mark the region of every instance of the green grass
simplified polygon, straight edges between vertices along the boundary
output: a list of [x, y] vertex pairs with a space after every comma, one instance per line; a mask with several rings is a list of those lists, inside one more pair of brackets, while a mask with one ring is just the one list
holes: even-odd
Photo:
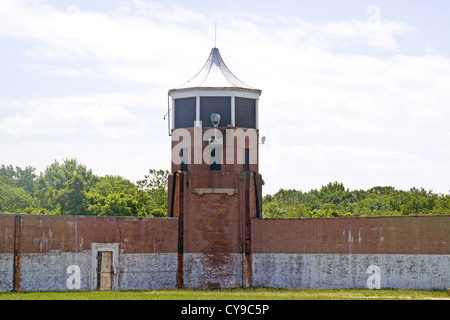
[[193, 290], [192, 289], [172, 290], [132, 291], [88, 291], [42, 292], [14, 292], [0, 293], [0, 300], [370, 300], [374, 299], [393, 300], [430, 300], [450, 299], [449, 293], [445, 290], [407, 290], [385, 289], [380, 290], [358, 289], [286, 289], [264, 288], [250, 288], [248, 289]]

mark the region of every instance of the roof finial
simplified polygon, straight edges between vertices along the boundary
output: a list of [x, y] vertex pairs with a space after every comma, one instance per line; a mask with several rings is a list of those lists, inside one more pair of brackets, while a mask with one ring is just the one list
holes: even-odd
[[217, 22], [215, 22], [215, 42], [214, 47], [217, 48], [216, 42], [217, 40]]

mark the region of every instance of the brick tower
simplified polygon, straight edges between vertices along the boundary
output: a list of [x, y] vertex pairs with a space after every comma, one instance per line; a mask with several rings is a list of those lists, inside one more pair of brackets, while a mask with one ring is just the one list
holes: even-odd
[[172, 164], [169, 179], [168, 216], [179, 218], [178, 268], [177, 281], [178, 287], [215, 288], [225, 288], [251, 286], [252, 279], [251, 244], [251, 228], [250, 219], [261, 215], [262, 179], [258, 171], [258, 150], [259, 146], [258, 117], [258, 104], [261, 91], [248, 86], [231, 73], [225, 64], [217, 48], [213, 48], [205, 64], [199, 73], [185, 85], [169, 90], [169, 131], [172, 137]]

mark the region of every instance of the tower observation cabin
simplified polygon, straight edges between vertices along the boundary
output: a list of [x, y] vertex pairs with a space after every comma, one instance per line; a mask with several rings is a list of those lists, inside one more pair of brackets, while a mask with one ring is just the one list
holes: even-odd
[[173, 129], [199, 126], [201, 120], [201, 126], [206, 127], [212, 127], [210, 116], [212, 113], [221, 114], [220, 127], [228, 127], [226, 126], [258, 129], [258, 101], [261, 94], [261, 90], [256, 89], [246, 84], [237, 78], [228, 68], [225, 64], [221, 56], [218, 48], [213, 48], [204, 66], [196, 76], [185, 84], [169, 91], [169, 95], [172, 100], [172, 121], [171, 126]]
[[[179, 170], [194, 173], [192, 164], [199, 165], [205, 162], [211, 166], [212, 171], [229, 170], [238, 171], [242, 170], [258, 172], [258, 141], [259, 137], [258, 118], [259, 98], [262, 91], [246, 84], [237, 78], [228, 68], [222, 58], [218, 48], [213, 48], [204, 66], [196, 76], [183, 85], [169, 91], [169, 130], [169, 135], [180, 129], [186, 129], [192, 133], [191, 146], [185, 140], [183, 146], [175, 147], [177, 141], [173, 141], [173, 152], [179, 153], [181, 161], [172, 161], [172, 172]], [[215, 144], [205, 144], [200, 152], [194, 153], [194, 128], [202, 128], [203, 139], [214, 140]], [[226, 136], [231, 133], [229, 129], [234, 129], [236, 135], [241, 137], [243, 132], [246, 136], [246, 147], [239, 143], [225, 144]], [[205, 152], [212, 152], [211, 161], [203, 154], [208, 146], [211, 149]], [[216, 135], [207, 130], [215, 127]], [[209, 138], [205, 138], [204, 134], [209, 135]], [[229, 166], [237, 164], [242, 166]], [[234, 152], [233, 157], [229, 152]]]

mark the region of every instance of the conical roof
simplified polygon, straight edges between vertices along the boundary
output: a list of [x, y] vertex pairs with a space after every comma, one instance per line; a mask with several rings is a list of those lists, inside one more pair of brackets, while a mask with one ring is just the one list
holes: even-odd
[[190, 89], [195, 90], [202, 89], [206, 90], [223, 89], [237, 89], [261, 94], [261, 90], [256, 89], [246, 84], [240, 80], [228, 69], [221, 56], [218, 48], [213, 48], [206, 62], [203, 67], [197, 75], [186, 83], [176, 88], [169, 91], [169, 93], [177, 91], [185, 91]]

